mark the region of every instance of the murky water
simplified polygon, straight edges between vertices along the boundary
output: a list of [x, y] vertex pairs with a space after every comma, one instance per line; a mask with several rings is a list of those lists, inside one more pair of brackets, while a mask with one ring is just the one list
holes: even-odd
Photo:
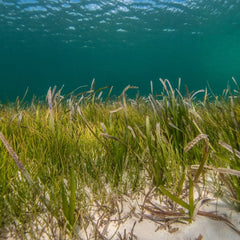
[[[29, 98], [34, 94], [41, 96], [46, 94], [48, 87], [55, 85], [61, 87], [64, 83], [66, 93], [81, 85], [90, 85], [92, 78], [96, 79], [97, 87], [109, 85], [114, 85], [114, 94], [119, 94], [128, 84], [139, 86], [140, 95], [144, 95], [150, 92], [150, 81], [153, 81], [155, 92], [161, 92], [159, 78], [168, 78], [175, 86], [181, 76], [183, 92], [185, 83], [191, 91], [206, 87], [208, 82], [214, 92], [220, 94], [230, 81], [233, 76], [240, 81], [240, 0], [231, 0], [227, 1], [217, 0], [165, 0], [161, 1], [153, 0], [94, 0], [21, 0], [17, 1], [5, 0], [0, 0], [0, 100], [4, 101], [7, 98], [11, 100], [23, 95], [27, 87], [29, 87]], [[131, 95], [137, 94], [133, 89]]]

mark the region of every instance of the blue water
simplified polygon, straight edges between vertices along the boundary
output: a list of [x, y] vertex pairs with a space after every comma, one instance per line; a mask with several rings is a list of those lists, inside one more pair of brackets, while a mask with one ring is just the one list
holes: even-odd
[[[168, 79], [176, 87], [180, 76], [182, 80], [183, 93], [185, 83], [190, 90], [194, 91], [204, 88], [209, 84], [215, 93], [220, 94], [232, 77], [240, 81], [240, 0], [223, 1], [219, 0], [165, 0], [161, 1], [153, 0], [97, 0], [93, 1], [83, 0], [21, 0], [17, 1], [0, 0], [0, 101], [10, 100], [14, 101], [17, 96], [23, 96], [25, 91], [29, 86], [28, 96], [30, 100], [34, 93], [38, 97], [45, 95], [49, 86], [56, 85], [60, 88], [64, 83], [64, 92], [67, 93], [79, 86], [86, 85], [90, 86], [92, 79], [96, 78], [96, 88], [110, 85], [114, 86], [113, 94], [120, 94], [126, 85], [138, 86], [140, 95], [147, 95], [150, 91], [150, 81], [153, 81], [154, 91], [158, 94], [161, 90], [159, 78]], [[130, 94], [135, 95], [137, 91], [132, 90]]]

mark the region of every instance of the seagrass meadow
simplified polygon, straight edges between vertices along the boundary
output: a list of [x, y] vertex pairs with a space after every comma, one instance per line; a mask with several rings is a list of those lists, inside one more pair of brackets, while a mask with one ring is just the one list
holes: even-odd
[[[226, 88], [221, 96], [217, 96], [205, 90], [194, 92], [181, 88], [180, 80], [178, 89], [173, 89], [169, 81], [160, 79], [162, 87], [155, 90], [151, 82], [151, 93], [145, 97], [127, 98], [127, 92], [137, 91], [137, 87], [127, 86], [119, 97], [111, 97], [112, 86], [96, 89], [94, 80], [89, 90], [81, 87], [63, 97], [61, 89], [49, 88], [45, 99], [41, 101], [33, 98], [30, 103], [18, 98], [15, 103], [5, 103], [0, 106], [0, 237], [11, 237], [15, 239], [47, 239], [109, 239], [100, 228], [111, 221], [111, 216], [117, 213], [119, 225], [122, 220], [120, 208], [123, 199], [143, 195], [143, 201], [139, 200], [140, 212], [136, 214], [132, 208], [131, 213], [143, 218], [146, 211], [157, 214], [156, 205], [148, 206], [150, 195], [160, 204], [164, 204], [165, 209], [158, 213], [164, 223], [178, 221], [185, 223], [192, 223], [198, 214], [228, 222], [217, 214], [198, 211], [205, 198], [200, 194], [195, 194], [196, 189], [211, 189], [212, 197], [220, 199], [236, 210], [240, 212], [240, 94], [237, 82], [234, 78], [235, 89]], [[127, 239], [126, 234], [121, 236], [117, 231], [110, 239]], [[88, 229], [92, 225], [91, 237]], [[135, 239], [133, 233], [128, 239]], [[232, 225], [236, 232], [240, 231]], [[105, 94], [104, 100], [101, 94]]]

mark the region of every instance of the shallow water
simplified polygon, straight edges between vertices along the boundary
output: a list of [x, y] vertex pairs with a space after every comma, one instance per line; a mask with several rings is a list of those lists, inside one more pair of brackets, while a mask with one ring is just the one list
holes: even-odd
[[[198, 90], [205, 87], [209, 84], [214, 92], [220, 94], [233, 76], [240, 81], [240, 0], [231, 0], [227, 1], [217, 0], [165, 0], [161, 1], [153, 0], [97, 0], [93, 1], [83, 0], [0, 0], [0, 101], [13, 100], [18, 96], [23, 96], [27, 87], [29, 87], [29, 99], [34, 93], [38, 96], [45, 95], [49, 86], [56, 85], [60, 87], [64, 84], [64, 92], [67, 93], [77, 87], [85, 84], [90, 85], [93, 78], [96, 78], [96, 87], [114, 85], [114, 94], [119, 94], [127, 84], [139, 86], [140, 95], [144, 95], [150, 92], [150, 81], [153, 81], [154, 91], [158, 94], [161, 90], [159, 78], [167, 78], [176, 87], [181, 76], [183, 92], [185, 83], [192, 90]], [[129, 94], [133, 96], [138, 92], [132, 89]]]

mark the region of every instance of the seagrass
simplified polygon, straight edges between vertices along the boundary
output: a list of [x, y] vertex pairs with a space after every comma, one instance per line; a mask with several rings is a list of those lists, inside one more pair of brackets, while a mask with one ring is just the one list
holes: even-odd
[[[118, 206], [124, 198], [128, 197], [134, 200], [137, 193], [144, 196], [143, 201], [138, 200], [138, 206], [142, 206], [139, 215], [132, 212], [128, 214], [141, 219], [147, 218], [157, 222], [161, 220], [177, 221], [181, 219], [185, 222], [194, 221], [200, 210], [202, 200], [200, 195], [194, 195], [199, 184], [205, 189], [212, 188], [212, 194], [228, 201], [238, 212], [240, 208], [239, 167], [239, 142], [240, 136], [238, 128], [240, 118], [238, 91], [225, 90], [223, 98], [212, 97], [205, 89], [205, 96], [201, 96], [202, 90], [195, 92], [187, 91], [187, 98], [180, 90], [180, 79], [178, 89], [174, 89], [169, 81], [161, 79], [162, 89], [153, 89], [154, 85], [150, 83], [151, 95], [144, 97], [128, 98], [126, 92], [132, 88], [126, 87], [120, 96], [114, 99], [110, 96], [112, 86], [95, 90], [95, 81], [93, 81], [89, 90], [78, 92], [74, 91], [62, 97], [61, 90], [48, 88], [46, 102], [35, 100], [29, 105], [18, 98], [13, 105], [0, 105], [0, 138], [4, 146], [0, 146], [0, 217], [0, 225], [7, 226], [18, 219], [18, 232], [24, 236], [25, 232], [33, 232], [31, 224], [27, 224], [43, 212], [56, 220], [56, 226], [61, 230], [62, 238], [67, 235], [72, 239], [79, 238], [77, 228], [87, 232], [88, 227], [93, 229], [95, 238], [106, 238], [107, 226], [101, 231], [101, 225], [110, 223], [113, 212], [118, 213], [119, 225], [126, 220], [128, 216], [120, 218], [121, 212]], [[156, 198], [164, 207], [146, 205]], [[210, 187], [206, 180], [207, 174], [216, 178]], [[8, 163], [8, 152], [13, 158], [17, 168]], [[101, 92], [110, 88], [105, 101]], [[18, 169], [27, 181], [20, 180]], [[33, 188], [28, 186], [37, 186], [37, 194], [33, 194]], [[179, 216], [170, 216], [179, 210]], [[19, 158], [26, 161], [27, 165], [23, 165]], [[92, 212], [99, 212], [98, 219]], [[204, 139], [205, 145], [197, 144]], [[160, 216], [152, 216], [150, 212], [158, 214]], [[165, 210], [161, 217], [160, 208]], [[134, 237], [134, 233], [130, 231], [129, 236]], [[230, 93], [236, 94], [229, 98]]]

